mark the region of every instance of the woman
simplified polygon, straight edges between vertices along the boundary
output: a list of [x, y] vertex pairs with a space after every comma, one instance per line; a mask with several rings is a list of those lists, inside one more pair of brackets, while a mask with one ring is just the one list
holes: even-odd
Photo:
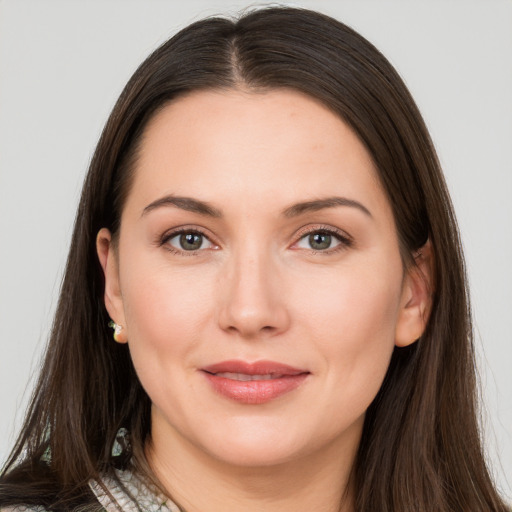
[[506, 510], [490, 480], [481, 451], [475, 411], [474, 368], [464, 271], [456, 224], [440, 168], [423, 121], [402, 81], [384, 57], [367, 41], [347, 27], [323, 15], [304, 10], [273, 8], [249, 13], [235, 22], [216, 18], [192, 24], [153, 53], [135, 73], [116, 104], [97, 147], [83, 191], [51, 341], [26, 423], [1, 478], [0, 505], [39, 507], [50, 510], [316, 510], [321, 511]]

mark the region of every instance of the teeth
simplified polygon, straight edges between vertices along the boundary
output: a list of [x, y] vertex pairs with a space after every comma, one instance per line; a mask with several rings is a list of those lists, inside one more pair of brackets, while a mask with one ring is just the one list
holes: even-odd
[[216, 373], [216, 376], [227, 378], [232, 380], [243, 381], [268, 380], [274, 379], [282, 377], [282, 375], [278, 374], [253, 375], [237, 373], [224, 372]]

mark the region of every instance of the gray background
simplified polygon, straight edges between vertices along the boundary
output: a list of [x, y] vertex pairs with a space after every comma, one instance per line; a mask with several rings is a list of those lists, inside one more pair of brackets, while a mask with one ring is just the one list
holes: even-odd
[[[19, 426], [31, 387], [28, 383], [37, 369], [53, 314], [82, 179], [105, 120], [125, 82], [147, 54], [179, 28], [206, 15], [237, 12], [249, 4], [237, 1], [79, 0], [0, 0], [0, 460], [4, 461]], [[512, 458], [512, 197], [512, 2], [496, 0], [404, 0], [310, 1], [292, 3], [326, 12], [354, 27], [380, 48], [402, 74], [423, 113], [436, 144], [449, 183], [463, 235], [473, 299], [479, 368], [482, 380], [484, 422], [483, 427], [492, 467], [501, 490], [511, 498]]]

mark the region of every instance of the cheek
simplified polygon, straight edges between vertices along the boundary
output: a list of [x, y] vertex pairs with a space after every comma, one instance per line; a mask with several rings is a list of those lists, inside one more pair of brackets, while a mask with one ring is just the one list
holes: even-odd
[[304, 312], [302, 321], [314, 340], [318, 353], [322, 355], [322, 363], [327, 373], [331, 390], [343, 390], [343, 397], [352, 397], [352, 403], [343, 405], [366, 408], [373, 399], [381, 385], [388, 367], [390, 358], [394, 348], [396, 323], [398, 315], [401, 293], [401, 263], [395, 272], [376, 272], [370, 267], [366, 270], [360, 271], [366, 267], [353, 268], [346, 272], [340, 272], [335, 279], [328, 281], [322, 292], [310, 292], [303, 304]]
[[187, 423], [187, 400], [190, 396], [196, 370], [192, 362], [204, 336], [206, 320], [212, 316], [208, 297], [211, 297], [211, 291], [204, 279], [200, 282], [192, 276], [170, 271], [168, 266], [155, 264], [144, 264], [139, 261], [140, 267], [134, 262], [130, 267], [130, 278], [123, 285], [123, 301], [128, 331], [128, 341], [131, 357], [140, 382], [156, 408], [164, 412], [165, 417], [173, 417], [176, 424]]
[[[316, 274], [312, 280], [302, 278], [302, 287], [298, 295], [302, 297], [300, 306], [303, 310], [302, 319], [315, 325], [323, 331], [335, 333], [341, 339], [359, 346], [363, 340], [367, 344], [391, 337], [394, 343], [394, 333], [401, 295], [402, 277], [401, 263], [383, 257], [384, 264], [379, 265], [372, 261], [361, 262], [328, 272], [324, 275]], [[311, 313], [305, 315], [306, 310]]]
[[138, 259], [134, 257], [126, 264], [126, 279], [122, 281], [123, 302], [131, 354], [141, 380], [145, 379], [142, 373], [148, 374], [150, 378], [160, 370], [167, 373], [171, 367], [176, 367], [186, 361], [187, 354], [191, 353], [200, 342], [200, 334], [211, 315], [211, 287], [207, 278], [197, 279], [192, 275], [179, 270], [170, 270], [168, 265], [160, 264], [143, 257]]

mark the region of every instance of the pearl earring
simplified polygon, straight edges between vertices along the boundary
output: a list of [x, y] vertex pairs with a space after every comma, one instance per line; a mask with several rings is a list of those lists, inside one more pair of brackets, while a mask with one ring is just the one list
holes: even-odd
[[108, 324], [108, 326], [114, 329], [113, 337], [116, 342], [120, 342], [119, 335], [120, 335], [123, 328], [120, 324], [118, 324], [111, 320]]

